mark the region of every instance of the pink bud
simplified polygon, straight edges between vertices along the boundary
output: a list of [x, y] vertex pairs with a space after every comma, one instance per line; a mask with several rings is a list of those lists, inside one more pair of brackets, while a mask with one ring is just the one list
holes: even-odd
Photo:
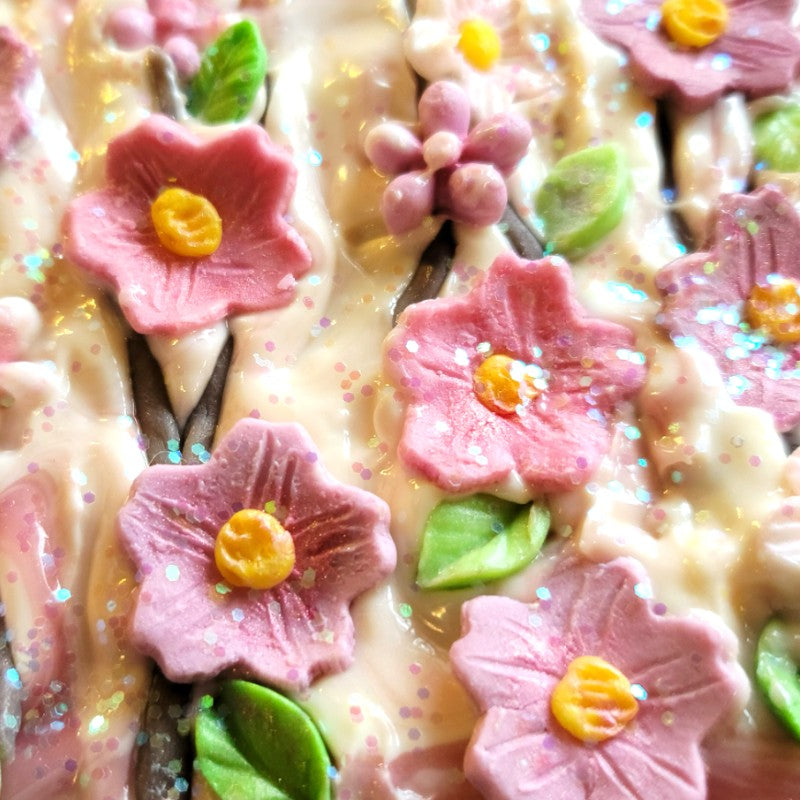
[[171, 58], [180, 77], [184, 79], [189, 79], [195, 75], [200, 68], [201, 57], [197, 47], [190, 39], [185, 36], [176, 35], [170, 37], [164, 44], [163, 49]]
[[423, 139], [440, 130], [447, 130], [462, 138], [466, 136], [469, 127], [470, 117], [470, 105], [468, 97], [462, 88], [456, 84], [448, 81], [439, 81], [430, 85], [423, 93], [420, 99], [418, 109], [420, 125]]
[[463, 160], [491, 163], [505, 175], [510, 174], [525, 155], [532, 137], [531, 125], [519, 114], [501, 113], [478, 123], [468, 135], [464, 149]]
[[365, 152], [370, 161], [382, 172], [393, 175], [408, 171], [413, 168], [422, 166], [422, 146], [414, 134], [405, 127], [395, 122], [384, 122], [371, 129], [365, 139], [364, 146]]
[[382, 200], [382, 213], [388, 229], [395, 234], [405, 233], [420, 225], [425, 216], [432, 213], [434, 202], [434, 181], [431, 173], [419, 170], [401, 175], [393, 180], [385, 190]]
[[119, 47], [125, 49], [137, 49], [145, 47], [153, 43], [155, 34], [155, 21], [153, 16], [146, 10], [133, 7], [127, 7], [123, 6], [112, 12], [106, 22], [104, 32]]
[[499, 221], [507, 203], [507, 190], [502, 175], [490, 164], [469, 163], [457, 168], [450, 177], [447, 184], [448, 207], [454, 220], [476, 226], [490, 225]]

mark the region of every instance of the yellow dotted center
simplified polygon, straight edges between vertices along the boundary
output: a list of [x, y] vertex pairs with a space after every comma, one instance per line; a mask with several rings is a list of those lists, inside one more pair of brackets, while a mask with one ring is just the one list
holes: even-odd
[[246, 509], [237, 512], [222, 526], [216, 538], [214, 554], [216, 566], [225, 580], [233, 586], [263, 590], [272, 588], [290, 576], [295, 564], [295, 552], [293, 539], [276, 518], [270, 514], [256, 509]]
[[533, 378], [524, 374], [525, 364], [506, 355], [494, 354], [486, 358], [473, 372], [473, 388], [478, 399], [490, 410], [496, 413], [506, 415], [514, 413], [520, 404], [535, 397], [539, 393], [533, 382]]
[[219, 246], [222, 238], [222, 225], [220, 217], [214, 205], [206, 198], [181, 188], [174, 187], [164, 190], [151, 205], [151, 217], [158, 237], [162, 245], [173, 253], [184, 256], [199, 257], [213, 254]]
[[662, 23], [669, 37], [678, 44], [689, 47], [702, 48], [712, 43], [724, 33], [728, 24], [728, 10], [724, 0], [665, 0], [661, 7]]
[[753, 286], [745, 306], [745, 317], [752, 328], [759, 329], [772, 341], [783, 342], [800, 342], [800, 294], [797, 282], [787, 279], [775, 283]]
[[475, 18], [462, 22], [459, 28], [460, 37], [457, 46], [467, 61], [475, 68], [481, 70], [487, 70], [491, 68], [500, 56], [501, 48], [499, 36], [494, 28], [486, 20]]
[[638, 712], [638, 703], [632, 692], [628, 679], [616, 668], [601, 658], [593, 656], [580, 656], [570, 663], [564, 676], [554, 689], [551, 698], [551, 710], [556, 719], [563, 728], [583, 742], [598, 743], [619, 734]]

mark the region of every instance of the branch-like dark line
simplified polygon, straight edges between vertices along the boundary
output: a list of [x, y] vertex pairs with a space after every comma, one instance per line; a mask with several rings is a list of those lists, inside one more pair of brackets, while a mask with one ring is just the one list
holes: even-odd
[[541, 243], [533, 232], [516, 211], [511, 204], [508, 204], [501, 218], [499, 225], [515, 252], [522, 258], [530, 260], [536, 260], [543, 257], [543, 248]]
[[184, 99], [179, 87], [179, 81], [173, 61], [161, 48], [150, 48], [146, 58], [146, 67], [151, 89], [155, 98], [159, 111], [172, 119], [177, 119], [182, 116], [184, 105]]

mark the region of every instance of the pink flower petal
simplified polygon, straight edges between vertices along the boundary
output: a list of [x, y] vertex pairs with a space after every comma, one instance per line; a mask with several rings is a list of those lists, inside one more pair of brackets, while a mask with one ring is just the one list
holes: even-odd
[[468, 163], [455, 169], [448, 179], [447, 186], [447, 202], [442, 204], [451, 212], [452, 218], [457, 221], [476, 226], [484, 226], [493, 224], [499, 221], [507, 203], [507, 191], [503, 177], [494, 167], [488, 164]]
[[381, 204], [382, 213], [390, 232], [397, 234], [406, 233], [420, 225], [425, 217], [433, 212], [435, 184], [431, 173], [419, 170], [400, 175], [391, 182], [384, 192]]
[[[310, 268], [311, 256], [300, 236], [283, 220], [295, 185], [295, 170], [287, 153], [271, 143], [264, 129], [247, 125], [205, 143], [177, 124], [157, 114], [111, 142], [107, 152], [107, 188], [80, 196], [71, 203], [64, 220], [65, 252], [76, 264], [116, 290], [121, 307], [131, 325], [139, 332], [177, 334], [196, 329], [231, 315], [285, 306], [294, 297], [294, 281]], [[176, 185], [210, 199], [223, 221], [222, 243], [213, 255], [195, 258], [176, 255], [161, 246], [150, 219], [150, 204], [167, 185]]]
[[423, 92], [419, 102], [419, 121], [423, 139], [428, 137], [439, 131], [449, 131], [462, 138], [466, 136], [469, 127], [470, 115], [470, 108], [469, 101], [465, 92], [458, 84], [447, 81], [439, 81], [432, 84]]
[[0, 62], [4, 66], [0, 72], [0, 161], [7, 158], [16, 144], [30, 132], [32, 124], [30, 113], [20, 97], [33, 80], [36, 60], [32, 50], [7, 27], [0, 26]]
[[[156, 659], [167, 676], [181, 682], [211, 677], [228, 668], [286, 690], [306, 687], [316, 676], [348, 666], [353, 648], [353, 630], [348, 608], [353, 599], [394, 569], [395, 549], [388, 532], [388, 509], [382, 501], [367, 492], [336, 483], [321, 466], [312, 443], [300, 427], [242, 419], [220, 443], [207, 464], [193, 467], [156, 466], [147, 470], [136, 480], [130, 500], [120, 513], [118, 522], [121, 539], [137, 567], [142, 583], [133, 623], [133, 639], [138, 648]], [[297, 564], [289, 578], [273, 590], [259, 591], [227, 587], [216, 567], [212, 550], [219, 527], [240, 508], [261, 508], [274, 503], [275, 513], [294, 537]]]
[[463, 160], [489, 163], [493, 165], [504, 175], [509, 175], [526, 153], [532, 137], [532, 128], [526, 119], [516, 114], [502, 113], [480, 122], [468, 133], [463, 154]]

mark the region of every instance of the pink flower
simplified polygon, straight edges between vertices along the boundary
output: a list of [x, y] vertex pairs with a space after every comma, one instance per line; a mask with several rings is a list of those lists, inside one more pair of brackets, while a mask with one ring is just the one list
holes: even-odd
[[[506, 597], [484, 596], [467, 602], [462, 609], [462, 636], [449, 651], [453, 669], [483, 713], [474, 731], [465, 760], [465, 772], [472, 783], [490, 800], [526, 800], [556, 798], [603, 800], [644, 796], [657, 800], [705, 800], [705, 773], [699, 743], [746, 689], [746, 677], [732, 658], [737, 641], [722, 625], [691, 618], [668, 618], [664, 607], [642, 598], [648, 594], [647, 576], [638, 562], [625, 558], [600, 565], [568, 561], [536, 591], [537, 600], [529, 605]], [[639, 711], [617, 734], [590, 745], [563, 729], [551, 710], [551, 696], [574, 660], [585, 655], [601, 658], [629, 679]]]
[[[634, 335], [619, 324], [588, 318], [575, 298], [569, 267], [560, 257], [527, 262], [509, 254], [498, 257], [484, 277], [466, 297], [422, 301], [406, 310], [385, 345], [387, 371], [408, 406], [398, 452], [408, 465], [448, 492], [467, 492], [502, 481], [515, 469], [533, 490], [546, 492], [567, 489], [586, 481], [610, 445], [607, 417], [619, 402], [634, 395], [646, 374], [641, 355], [632, 351]], [[505, 413], [495, 411], [479, 397], [481, 371], [494, 355], [513, 359], [508, 376], [518, 372], [519, 401]]]
[[31, 129], [32, 123], [30, 115], [20, 96], [33, 80], [35, 67], [35, 56], [28, 46], [15, 35], [8, 27], [0, 26], [0, 62], [3, 66], [0, 72], [0, 161], [5, 160], [9, 155], [12, 149]]
[[[519, 0], [417, 0], [415, 14], [404, 38], [404, 47], [407, 59], [415, 71], [429, 82], [445, 79], [453, 80], [464, 88], [479, 118], [506, 110], [514, 104], [525, 103], [527, 116], [537, 128], [547, 128], [557, 108], [563, 93], [561, 81], [555, 71], [547, 69], [549, 38], [546, 32], [546, 15], [539, 16], [530, 8], [521, 11]], [[486, 69], [476, 68], [458, 48], [461, 24], [479, 19], [489, 24], [500, 40], [500, 53], [496, 62]]]
[[[217, 321], [227, 315], [271, 309], [289, 304], [294, 295], [295, 280], [310, 268], [311, 256], [301, 237], [283, 219], [295, 186], [295, 170], [286, 151], [272, 143], [263, 129], [249, 124], [206, 142], [169, 119], [156, 115], [109, 143], [106, 167], [108, 187], [78, 197], [71, 203], [64, 220], [66, 254], [73, 262], [116, 290], [121, 308], [133, 328], [142, 333], [180, 334]], [[195, 257], [176, 254], [162, 245], [151, 219], [151, 205], [163, 188], [175, 186], [201, 196], [212, 202], [222, 221], [222, 240], [214, 254]]]
[[220, 29], [219, 12], [210, 0], [147, 0], [147, 9], [134, 5], [123, 5], [113, 10], [106, 21], [105, 32], [119, 47], [127, 50], [138, 49], [154, 44], [160, 45], [172, 59], [181, 77], [189, 78], [198, 70], [201, 58], [198, 47], [204, 47]]
[[396, 234], [408, 232], [421, 224], [424, 218], [436, 211], [466, 224], [480, 226], [493, 224], [500, 219], [507, 203], [507, 191], [503, 177], [509, 175], [526, 152], [532, 133], [528, 122], [516, 114], [502, 113], [477, 124], [469, 131], [470, 109], [468, 97], [458, 85], [443, 80], [429, 86], [419, 100], [420, 138], [397, 122], [382, 123], [371, 130], [364, 143], [367, 155], [377, 168], [388, 174], [402, 173], [389, 184], [382, 198], [382, 212], [389, 230]]
[[664, 268], [657, 276], [657, 284], [663, 295], [663, 310], [657, 319], [678, 346], [699, 345], [713, 356], [725, 380], [728, 391], [737, 403], [763, 408], [772, 414], [779, 429], [787, 430], [800, 422], [800, 342], [777, 341], [748, 317], [747, 303], [756, 288], [773, 286], [782, 279], [800, 280], [800, 264], [796, 256], [800, 241], [800, 219], [791, 204], [776, 187], [766, 186], [751, 194], [731, 194], [722, 198], [714, 228], [710, 249], [681, 258]]
[[[169, 679], [187, 682], [211, 677], [231, 668], [238, 673], [289, 691], [305, 688], [315, 677], [345, 668], [351, 660], [354, 636], [349, 604], [394, 569], [396, 554], [388, 529], [388, 509], [384, 502], [365, 491], [337, 483], [322, 467], [312, 443], [300, 426], [247, 419], [236, 424], [215, 450], [208, 463], [198, 466], [153, 466], [135, 481], [131, 498], [117, 517], [121, 539], [140, 572], [141, 586], [131, 629], [134, 645], [155, 659]], [[289, 577], [271, 589], [261, 590], [233, 587], [224, 581], [215, 561], [215, 540], [220, 529], [239, 509], [271, 510], [294, 540], [296, 561]]]
[[725, 0], [728, 14], [727, 28], [715, 41], [702, 48], [677, 46], [664, 30], [661, 20], [662, 0], [582, 0], [582, 10], [590, 25], [600, 36], [628, 50], [634, 77], [643, 90], [652, 96], [667, 95], [685, 111], [696, 112], [708, 107], [727, 90], [741, 91], [754, 98], [784, 90], [797, 74], [800, 57], [800, 41], [792, 30], [791, 17], [795, 7], [793, 0]]

